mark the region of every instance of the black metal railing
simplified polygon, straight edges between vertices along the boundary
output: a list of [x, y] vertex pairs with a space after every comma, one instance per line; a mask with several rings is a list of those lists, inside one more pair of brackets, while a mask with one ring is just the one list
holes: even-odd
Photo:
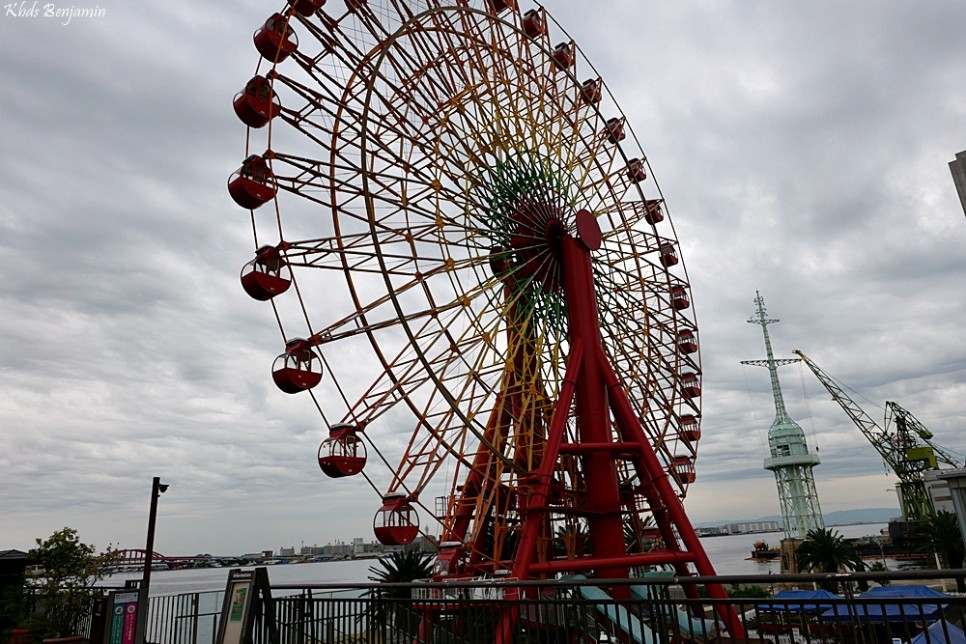
[[210, 644], [215, 641], [224, 595], [224, 591], [207, 591], [154, 597], [150, 598], [148, 618], [146, 626], [146, 641], [161, 644]]
[[[727, 641], [743, 629], [747, 642], [876, 644], [961, 642], [966, 611], [966, 596], [953, 593], [916, 595], [907, 591], [945, 581], [950, 589], [966, 576], [966, 570], [711, 577], [648, 577], [630, 580], [563, 579], [554, 581], [472, 580], [445, 583], [273, 585], [272, 611], [260, 611], [261, 616], [273, 614], [278, 639], [269, 636], [270, 630], [262, 617], [255, 626], [254, 644], [313, 644], [342, 642], [464, 644], [501, 641], [522, 644], [542, 642], [625, 642], [658, 643]], [[148, 640], [165, 644], [207, 644], [215, 639], [223, 592], [152, 597]], [[839, 592], [787, 599], [772, 596], [775, 591], [797, 588], [807, 591], [834, 584]], [[705, 591], [708, 584], [722, 585], [733, 597], [711, 600]], [[880, 588], [881, 592], [863, 593], [867, 587]]]

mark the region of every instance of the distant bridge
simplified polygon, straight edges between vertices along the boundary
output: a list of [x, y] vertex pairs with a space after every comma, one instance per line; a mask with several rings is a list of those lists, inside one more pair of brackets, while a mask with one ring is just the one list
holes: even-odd
[[[213, 558], [209, 556], [166, 556], [154, 551], [151, 558], [152, 564], [165, 564], [172, 569], [190, 567], [195, 567], [199, 564], [210, 562]], [[111, 563], [112, 567], [130, 568], [139, 567], [143, 569], [147, 556], [147, 551], [143, 549], [126, 549], [114, 551], [115, 556]]]

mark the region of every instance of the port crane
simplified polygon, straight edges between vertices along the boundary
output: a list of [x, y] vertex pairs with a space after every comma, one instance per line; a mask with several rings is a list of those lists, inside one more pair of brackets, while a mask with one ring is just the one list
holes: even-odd
[[900, 480], [896, 488], [904, 521], [920, 521], [931, 512], [931, 505], [924, 479], [924, 471], [938, 468], [939, 462], [958, 468], [963, 466], [963, 461], [932, 441], [933, 434], [918, 421], [912, 414], [895, 402], [887, 402], [884, 428], [879, 426], [833, 379], [800, 350], [794, 350], [802, 360], [875, 448]]

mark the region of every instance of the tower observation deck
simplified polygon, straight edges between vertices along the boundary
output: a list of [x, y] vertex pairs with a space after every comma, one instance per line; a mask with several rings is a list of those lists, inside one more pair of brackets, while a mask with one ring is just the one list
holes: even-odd
[[779, 366], [795, 363], [799, 359], [774, 359], [767, 326], [780, 320], [767, 318], [763, 297], [756, 291], [756, 314], [747, 322], [761, 326], [766, 349], [766, 360], [742, 361], [742, 364], [767, 367], [770, 375], [776, 415], [768, 433], [770, 456], [764, 460], [764, 468], [775, 473], [783, 521], [783, 528], [787, 538], [804, 539], [809, 530], [825, 528], [811, 469], [820, 463], [818, 455], [809, 452], [803, 430], [788, 414], [785, 407], [777, 371]]

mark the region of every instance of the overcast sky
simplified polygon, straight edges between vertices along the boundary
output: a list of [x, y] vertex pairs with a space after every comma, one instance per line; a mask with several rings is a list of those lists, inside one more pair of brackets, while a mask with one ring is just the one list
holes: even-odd
[[[245, 153], [245, 131], [230, 103], [259, 62], [250, 35], [282, 2], [103, 1], [74, 3], [75, 9], [101, 9], [98, 17], [53, 18], [17, 14], [32, 2], [3, 5], [0, 22], [0, 349], [0, 548], [25, 548], [63, 526], [78, 528], [82, 540], [99, 546], [143, 547], [152, 476], [172, 484], [160, 502], [156, 549], [164, 554], [234, 553], [371, 536], [371, 520], [378, 503], [366, 485], [324, 478], [314, 460], [324, 430], [309, 398], [277, 392], [267, 374], [281, 343], [270, 309], [249, 299], [238, 285], [238, 271], [252, 253], [248, 216], [231, 202], [224, 184]], [[690, 277], [702, 341], [704, 423], [697, 478], [685, 505], [694, 523], [779, 514], [773, 476], [762, 469], [773, 410], [767, 371], [738, 362], [765, 357], [760, 328], [748, 324], [756, 289], [766, 298], [776, 356], [789, 358], [796, 347], [864, 397], [859, 402], [880, 423], [885, 400], [897, 400], [933, 431], [939, 444], [966, 453], [966, 221], [946, 165], [966, 144], [966, 13], [960, 0], [801, 2], [582, 2], [559, 0], [546, 3], [603, 77], [641, 141], [668, 202]], [[897, 506], [893, 481], [873, 449], [808, 372], [793, 364], [780, 370], [787, 406], [823, 459], [814, 474], [824, 511]]]

